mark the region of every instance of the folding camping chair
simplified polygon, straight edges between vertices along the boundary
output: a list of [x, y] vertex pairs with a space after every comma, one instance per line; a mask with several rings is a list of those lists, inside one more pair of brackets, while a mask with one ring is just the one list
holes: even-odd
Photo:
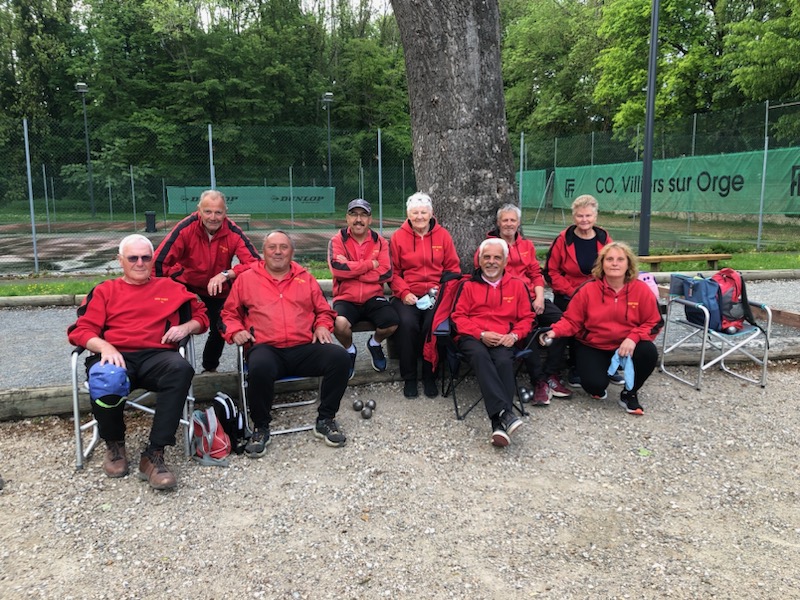
[[[86, 460], [100, 441], [98, 424], [95, 418], [81, 425], [80, 393], [88, 393], [88, 382], [79, 383], [79, 357], [86, 349], [82, 347], [74, 347], [71, 353], [71, 375], [76, 456], [76, 470], [82, 470]], [[193, 387], [191, 385], [184, 405], [180, 425], [182, 429], [186, 457], [190, 456], [190, 447], [192, 435], [191, 418], [194, 407]], [[125, 403], [127, 407], [153, 415], [156, 410], [142, 403], [156, 392], [146, 390], [140, 395], [133, 398], [126, 398]], [[190, 335], [183, 339], [179, 346], [179, 352], [194, 368], [195, 364], [194, 337]], [[92, 431], [88, 443], [84, 443], [84, 435], [86, 431]]]
[[[473, 371], [465, 355], [459, 351], [457, 346], [451, 335], [451, 324], [449, 318], [443, 321], [433, 332], [439, 342], [440, 354], [442, 396], [446, 397], [452, 393], [454, 409], [457, 420], [463, 420], [483, 399], [482, 394], [462, 412], [457, 397], [457, 388]], [[538, 335], [538, 329], [530, 338], [528, 344], [522, 348], [514, 348], [513, 359], [515, 380], [524, 364], [524, 359], [536, 350], [531, 347]], [[522, 386], [516, 384], [516, 401], [512, 404], [522, 417], [529, 415], [524, 407], [521, 390]], [[468, 368], [463, 374], [460, 373], [462, 364], [466, 364]]]
[[[241, 410], [244, 417], [245, 429], [248, 433], [252, 431], [249, 415], [249, 406], [247, 398], [248, 382], [248, 369], [243, 346], [238, 346], [238, 363]], [[316, 426], [312, 423], [305, 423], [298, 426], [269, 431], [271, 435], [278, 435], [312, 430]], [[315, 404], [318, 399], [314, 399], [294, 401], [294, 402], [273, 403], [272, 409], [282, 409], [306, 406]], [[287, 377], [276, 380], [276, 383], [288, 383], [312, 379], [309, 377]]]
[[[673, 274], [670, 283], [670, 290], [663, 332], [661, 359], [659, 368], [661, 372], [699, 390], [703, 374], [712, 367], [718, 366], [720, 370], [751, 383], [759, 384], [762, 388], [766, 386], [769, 347], [772, 319], [772, 312], [767, 305], [749, 300], [750, 306], [761, 309], [766, 315], [766, 328], [745, 323], [743, 329], [733, 333], [714, 330], [709, 327], [710, 315], [708, 308], [701, 303], [687, 299], [684, 294], [682, 282]], [[667, 356], [679, 352], [699, 353], [697, 364], [697, 376], [695, 380], [686, 379], [666, 366]], [[750, 377], [740, 370], [734, 370], [727, 361], [735, 358], [740, 362], [752, 362], [760, 368], [760, 376], [756, 378]], [[687, 320], [685, 314], [685, 307], [694, 307], [700, 310], [704, 316], [704, 322], [700, 324]]]

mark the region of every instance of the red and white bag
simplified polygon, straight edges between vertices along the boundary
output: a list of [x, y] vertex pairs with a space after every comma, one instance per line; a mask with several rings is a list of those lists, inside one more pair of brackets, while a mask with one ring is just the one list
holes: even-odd
[[211, 466], [228, 466], [227, 456], [231, 453], [231, 443], [228, 435], [220, 424], [213, 407], [202, 410], [198, 409], [193, 412], [192, 419], [193, 433], [191, 447], [192, 458], [204, 465]]

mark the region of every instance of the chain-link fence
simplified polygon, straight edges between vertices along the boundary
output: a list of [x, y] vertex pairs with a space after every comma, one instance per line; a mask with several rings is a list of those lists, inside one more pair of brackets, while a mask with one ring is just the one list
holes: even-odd
[[[324, 257], [324, 242], [341, 222], [347, 201], [362, 196], [375, 205], [376, 227], [396, 225], [404, 216], [404, 199], [416, 189], [407, 128], [372, 131], [343, 131], [311, 126], [299, 128], [222, 125], [181, 126], [162, 123], [102, 124], [33, 120], [27, 123], [27, 147], [24, 122], [0, 120], [0, 148], [7, 166], [0, 174], [0, 273], [26, 273], [43, 270], [64, 271], [113, 267], [114, 245], [124, 233], [145, 230], [148, 216], [156, 220], [155, 244], [174, 223], [194, 209], [193, 202], [184, 202], [179, 211], [169, 209], [167, 188], [183, 186], [212, 187], [241, 186], [334, 188], [334, 213], [296, 215], [250, 211], [249, 229], [261, 232], [278, 227], [318, 232], [316, 240], [300, 246], [305, 256]], [[759, 151], [765, 149], [800, 148], [800, 102], [786, 102], [697, 115], [679, 122], [655, 124], [655, 160]], [[522, 151], [512, 142], [523, 171], [545, 171], [525, 186], [537, 198], [523, 203], [527, 206], [553, 206], [552, 172], [564, 168], [641, 162], [643, 127], [610, 133], [603, 132], [560, 138], [525, 132]]]

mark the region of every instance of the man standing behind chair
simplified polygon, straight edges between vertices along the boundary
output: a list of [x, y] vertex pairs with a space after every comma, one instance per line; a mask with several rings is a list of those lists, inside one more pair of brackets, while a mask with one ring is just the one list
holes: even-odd
[[384, 283], [391, 280], [392, 272], [388, 241], [370, 228], [372, 220], [370, 203], [362, 199], [354, 199], [348, 204], [346, 217], [347, 227], [340, 230], [330, 241], [328, 251], [328, 264], [333, 277], [333, 308], [337, 314], [333, 334], [350, 355], [351, 365], [349, 376], [353, 377], [357, 351], [352, 339], [352, 326], [360, 320], [369, 320], [375, 327], [375, 332], [366, 343], [373, 369], [377, 371], [385, 371], [387, 364], [381, 345], [382, 341], [394, 333], [399, 323], [397, 312], [385, 296]]
[[[224, 194], [216, 190], [206, 190], [201, 194], [197, 212], [183, 219], [174, 227], [157, 248], [155, 256], [154, 272], [157, 277], [169, 277], [183, 284], [192, 292], [197, 293], [206, 305], [210, 322], [209, 335], [203, 352], [202, 367], [205, 372], [215, 372], [219, 365], [221, 355], [225, 344], [219, 332], [219, 318], [222, 307], [229, 293], [232, 281], [259, 259], [257, 250], [239, 227], [227, 218], [227, 207]], [[240, 264], [232, 267], [232, 261], [235, 256]]]
[[270, 441], [270, 427], [275, 381], [288, 376], [322, 376], [319, 407], [314, 434], [331, 446], [338, 447], [345, 445], [346, 437], [339, 430], [335, 417], [347, 386], [350, 361], [347, 351], [332, 342], [335, 313], [329, 306], [317, 281], [308, 271], [293, 261], [294, 245], [290, 237], [282, 231], [274, 231], [266, 236], [263, 249], [264, 259], [236, 279], [221, 314], [222, 333], [226, 341], [242, 346], [253, 345], [246, 352], [248, 367], [248, 396], [254, 428], [253, 436], [244, 451], [251, 459], [263, 456]]
[[[157, 392], [156, 406], [149, 441], [141, 456], [139, 477], [158, 490], [176, 487], [176, 478], [164, 463], [164, 447], [175, 444], [175, 434], [195, 370], [176, 350], [179, 342], [187, 336], [204, 332], [209, 323], [203, 303], [183, 286], [169, 279], [150, 277], [153, 246], [148, 238], [134, 233], [120, 242], [118, 259], [123, 270], [122, 278], [101, 282], [89, 293], [78, 311], [78, 320], [68, 328], [69, 342], [95, 353], [86, 360], [92, 411], [98, 423], [99, 433], [107, 447], [102, 468], [108, 477], [122, 477], [128, 473], [128, 461], [125, 447], [124, 398], [131, 389], [140, 387]], [[182, 323], [178, 310], [188, 303], [190, 307], [189, 319]]]
[[451, 318], [459, 350], [466, 355], [475, 373], [492, 426], [491, 443], [502, 448], [510, 443], [510, 436], [523, 422], [513, 414], [513, 398], [516, 392], [516, 386], [513, 359], [515, 345], [530, 333], [534, 316], [530, 297], [525, 282], [505, 272], [509, 252], [507, 243], [499, 238], [488, 238], [479, 245], [479, 268], [470, 280], [464, 282], [455, 303]]

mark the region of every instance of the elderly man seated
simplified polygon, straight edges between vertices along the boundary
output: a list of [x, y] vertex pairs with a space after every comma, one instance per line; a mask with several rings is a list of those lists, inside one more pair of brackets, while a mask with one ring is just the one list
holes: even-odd
[[513, 414], [513, 399], [516, 389], [513, 361], [513, 347], [530, 333], [534, 317], [530, 295], [524, 282], [504, 272], [509, 252], [507, 243], [499, 238], [488, 238], [479, 245], [479, 266], [472, 278], [463, 283], [451, 316], [459, 349], [468, 359], [475, 373], [492, 426], [491, 443], [502, 448], [510, 443], [510, 436], [523, 422]]
[[[195, 370], [177, 351], [179, 342], [188, 335], [205, 332], [209, 324], [204, 304], [182, 285], [170, 279], [150, 277], [153, 246], [148, 238], [134, 233], [120, 242], [118, 259], [123, 270], [123, 277], [100, 283], [92, 290], [78, 310], [78, 320], [68, 328], [69, 343], [86, 348], [93, 353], [86, 361], [92, 411], [98, 423], [99, 433], [107, 447], [102, 468], [108, 477], [123, 477], [130, 471], [125, 444], [124, 399], [132, 388], [143, 388], [157, 392], [155, 412], [148, 442], [141, 456], [138, 475], [156, 489], [175, 488], [177, 479], [164, 462], [164, 448], [175, 444], [175, 434]], [[188, 303], [190, 318], [182, 323], [179, 312]]]
[[230, 343], [250, 347], [247, 354], [249, 376], [248, 395], [254, 428], [253, 436], [245, 448], [247, 457], [258, 458], [264, 455], [271, 440], [270, 427], [275, 381], [287, 376], [322, 376], [318, 414], [314, 434], [330, 446], [342, 447], [347, 437], [339, 430], [335, 417], [348, 383], [350, 360], [347, 350], [331, 342], [335, 313], [328, 304], [316, 279], [305, 269], [293, 261], [294, 245], [290, 237], [282, 231], [274, 231], [266, 236], [263, 249], [264, 259], [236, 279], [222, 312], [222, 335]]

